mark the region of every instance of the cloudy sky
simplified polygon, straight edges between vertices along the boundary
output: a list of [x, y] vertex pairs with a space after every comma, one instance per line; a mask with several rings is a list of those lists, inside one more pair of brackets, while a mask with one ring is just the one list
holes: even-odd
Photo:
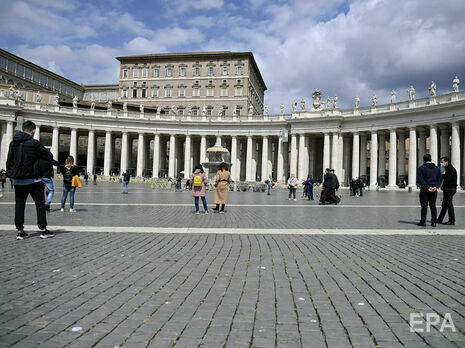
[[151, 53], [220, 50], [253, 52], [268, 88], [264, 102], [270, 105], [270, 112], [279, 112], [279, 104], [284, 103], [288, 112], [293, 100], [304, 98], [310, 102], [312, 90], [321, 89], [325, 97], [338, 95], [340, 107], [352, 107], [355, 95], [361, 97], [361, 106], [369, 105], [371, 97], [375, 92], [380, 103], [387, 102], [392, 88], [398, 91], [398, 100], [407, 100], [407, 87], [412, 83], [417, 91], [417, 97], [426, 96], [432, 80], [436, 82], [439, 94], [451, 91], [453, 76], [458, 75], [465, 89], [465, 0], [206, 0], [102, 0], [98, 1], [70, 0], [1, 0], [0, 5], [0, 47], [62, 75], [78, 83], [116, 83], [118, 78], [118, 62], [116, 56]]

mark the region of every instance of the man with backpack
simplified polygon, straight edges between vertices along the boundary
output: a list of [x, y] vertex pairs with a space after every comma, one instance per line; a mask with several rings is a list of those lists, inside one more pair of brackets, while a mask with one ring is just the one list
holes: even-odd
[[7, 176], [11, 179], [15, 189], [15, 223], [17, 231], [17, 240], [22, 240], [29, 236], [24, 230], [24, 213], [27, 199], [30, 194], [35, 203], [37, 215], [37, 222], [38, 226], [41, 231], [40, 238], [42, 239], [54, 237], [53, 233], [47, 230], [47, 225], [44, 194], [44, 184], [41, 178], [46, 177], [47, 173], [41, 172], [38, 159], [52, 162], [53, 156], [39, 141], [33, 138], [36, 128], [35, 124], [30, 121], [23, 122], [23, 131], [15, 134], [12, 141], [9, 146], [9, 150], [7, 160]]

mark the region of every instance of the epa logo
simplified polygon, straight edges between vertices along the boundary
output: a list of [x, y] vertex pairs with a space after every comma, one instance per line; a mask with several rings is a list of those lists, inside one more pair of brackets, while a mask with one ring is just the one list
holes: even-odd
[[439, 331], [443, 332], [446, 330], [451, 330], [452, 332], [456, 332], [456, 328], [454, 324], [450, 313], [445, 313], [442, 319], [438, 314], [433, 312], [424, 314], [422, 313], [410, 313], [410, 332], [430, 332], [432, 326], [438, 326], [440, 323]]

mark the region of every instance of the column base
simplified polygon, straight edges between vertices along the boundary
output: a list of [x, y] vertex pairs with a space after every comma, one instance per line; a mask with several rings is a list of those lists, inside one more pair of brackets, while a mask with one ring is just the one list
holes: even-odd
[[369, 187], [370, 191], [379, 189], [379, 186], [375, 185], [370, 185]]
[[387, 185], [386, 188], [388, 190], [395, 190], [399, 189], [398, 185]]

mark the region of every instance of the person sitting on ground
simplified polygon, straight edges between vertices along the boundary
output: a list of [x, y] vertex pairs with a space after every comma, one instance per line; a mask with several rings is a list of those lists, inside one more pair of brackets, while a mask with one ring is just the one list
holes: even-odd
[[194, 201], [197, 215], [200, 214], [199, 209], [199, 197], [201, 198], [204, 209], [205, 214], [208, 214], [208, 209], [206, 199], [206, 188], [208, 184], [208, 179], [201, 165], [197, 165], [191, 175], [191, 176], [189, 181], [191, 185], [192, 189], [192, 197], [194, 197]]

